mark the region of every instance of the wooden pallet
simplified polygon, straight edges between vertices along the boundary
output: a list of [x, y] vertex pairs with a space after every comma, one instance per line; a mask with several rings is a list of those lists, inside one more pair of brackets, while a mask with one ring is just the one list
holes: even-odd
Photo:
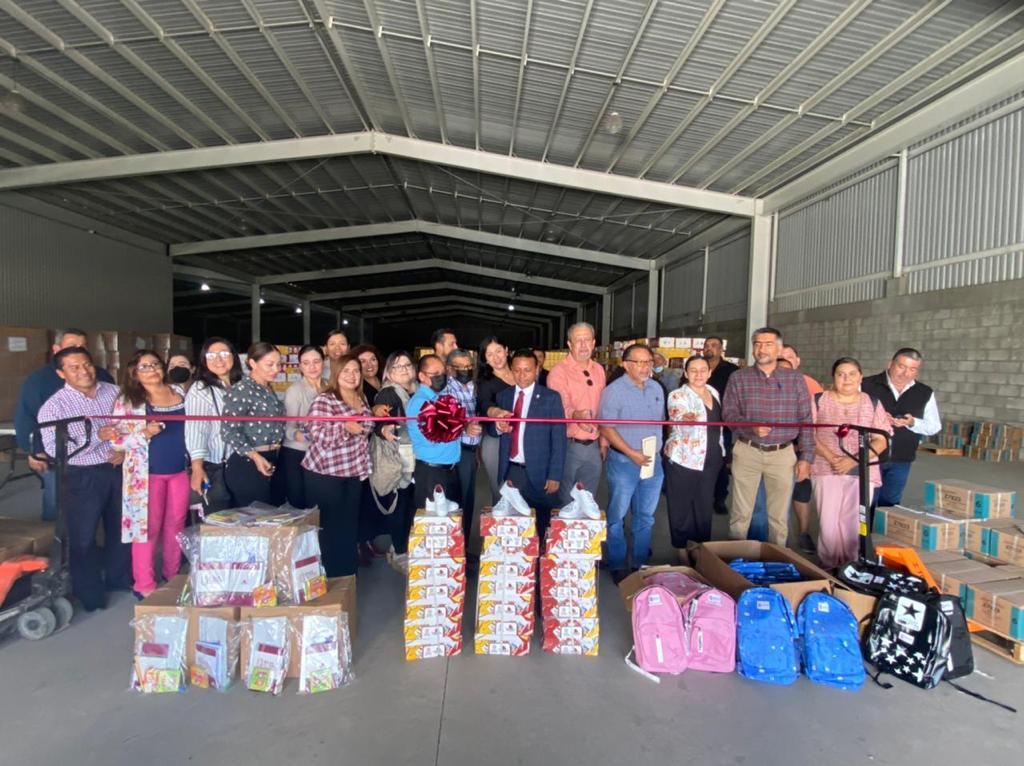
[[919, 450], [929, 452], [938, 456], [949, 456], [964, 457], [964, 450], [961, 448], [948, 448], [940, 447], [933, 443], [923, 443], [919, 445]]
[[1024, 665], [1024, 641], [1012, 639], [987, 627], [980, 631], [971, 633], [972, 642], [1018, 665]]

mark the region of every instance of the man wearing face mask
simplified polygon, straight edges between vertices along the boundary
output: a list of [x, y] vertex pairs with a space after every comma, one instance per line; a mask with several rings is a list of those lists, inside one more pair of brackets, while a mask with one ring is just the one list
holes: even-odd
[[[406, 408], [406, 415], [414, 419], [408, 422], [408, 432], [415, 458], [414, 480], [415, 486], [414, 500], [416, 509], [424, 508], [426, 499], [433, 496], [436, 485], [440, 485], [448, 498], [461, 504], [457, 471], [461, 456], [460, 440], [442, 443], [431, 442], [422, 433], [415, 419], [424, 405], [437, 399], [446, 389], [448, 380], [444, 361], [435, 354], [427, 354], [420, 358], [417, 369], [418, 389], [411, 397]], [[475, 429], [479, 436], [479, 425]]]
[[[475, 501], [475, 488], [477, 468], [477, 454], [482, 437], [482, 426], [478, 423], [470, 423], [460, 438], [461, 453], [457, 469], [458, 480], [463, 509], [463, 527], [467, 540], [470, 538]], [[466, 409], [467, 418], [476, 415], [476, 387], [473, 378], [474, 367], [470, 353], [461, 349], [454, 349], [447, 356], [447, 367], [448, 381], [444, 393], [451, 395]]]
[[653, 379], [659, 382], [665, 391], [666, 395], [670, 393], [679, 387], [681, 379], [681, 370], [670, 368], [667, 358], [662, 353], [655, 353], [654, 358]]

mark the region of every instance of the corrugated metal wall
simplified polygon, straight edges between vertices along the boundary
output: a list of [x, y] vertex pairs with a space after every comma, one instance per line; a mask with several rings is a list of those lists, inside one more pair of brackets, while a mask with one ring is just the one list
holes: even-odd
[[77, 326], [89, 330], [132, 330], [147, 333], [172, 332], [172, 274], [170, 260], [166, 255], [85, 231], [61, 222], [5, 206], [0, 208], [0, 325], [46, 327]]
[[[896, 207], [898, 171], [893, 162], [889, 161], [852, 183], [839, 184], [835, 189], [783, 212], [779, 218], [775, 285], [776, 311], [788, 311], [870, 299], [884, 295], [884, 281], [892, 267], [895, 245]], [[861, 280], [847, 285], [849, 280]]]
[[1024, 110], [1020, 108], [938, 144], [927, 142], [909, 161], [904, 267], [908, 275], [908, 291], [914, 293], [1024, 278]]
[[675, 263], [665, 268], [662, 275], [663, 283], [663, 305], [660, 325], [667, 328], [679, 328], [699, 323], [702, 304], [704, 260], [703, 251], [699, 251], [687, 260]]
[[633, 285], [629, 284], [615, 291], [612, 295], [611, 330], [612, 335], [623, 335], [630, 334], [633, 322]]
[[751, 247], [750, 235], [748, 231], [711, 245], [709, 254], [706, 309], [704, 321], [709, 323], [742, 318], [746, 316], [748, 289], [749, 262]]
[[648, 313], [648, 295], [649, 277], [646, 276], [633, 283], [634, 293], [634, 299], [633, 320], [630, 334], [640, 336], [646, 336], [647, 332], [646, 326]]

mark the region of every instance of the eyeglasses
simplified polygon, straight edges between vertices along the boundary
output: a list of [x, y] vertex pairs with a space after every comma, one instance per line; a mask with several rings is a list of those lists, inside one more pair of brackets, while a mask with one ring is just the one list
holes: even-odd
[[403, 364], [396, 364], [392, 365], [391, 370], [409, 370], [413, 368], [413, 365], [410, 363], [405, 363]]
[[643, 367], [649, 367], [653, 366], [653, 360], [640, 360], [628, 359], [623, 362], [637, 365]]
[[583, 370], [582, 373], [586, 380], [587, 385], [593, 387], [594, 383], [591, 377], [589, 370]]
[[147, 363], [137, 365], [136, 369], [142, 372], [159, 371], [163, 369], [163, 365], [160, 363]]
[[458, 372], [472, 372], [473, 368], [472, 366], [453, 366], [452, 369]]
[[227, 360], [232, 358], [232, 352], [225, 350], [224, 351], [214, 352], [207, 352], [204, 357], [209, 361], [214, 361], [218, 359]]

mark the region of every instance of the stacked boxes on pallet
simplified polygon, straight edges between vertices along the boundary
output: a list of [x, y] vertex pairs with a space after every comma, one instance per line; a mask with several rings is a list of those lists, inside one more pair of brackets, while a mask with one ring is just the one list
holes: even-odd
[[501, 515], [488, 508], [480, 517], [480, 530], [483, 541], [480, 563], [475, 641], [475, 653], [490, 655], [519, 656], [528, 655], [535, 625], [535, 598], [537, 563], [539, 548], [535, 512], [532, 508], [526, 515], [513, 512]]
[[408, 549], [409, 574], [404, 628], [406, 660], [415, 660], [458, 655], [463, 648], [462, 625], [466, 586], [465, 542], [461, 512], [436, 514], [433, 510], [420, 509], [415, 513]]

